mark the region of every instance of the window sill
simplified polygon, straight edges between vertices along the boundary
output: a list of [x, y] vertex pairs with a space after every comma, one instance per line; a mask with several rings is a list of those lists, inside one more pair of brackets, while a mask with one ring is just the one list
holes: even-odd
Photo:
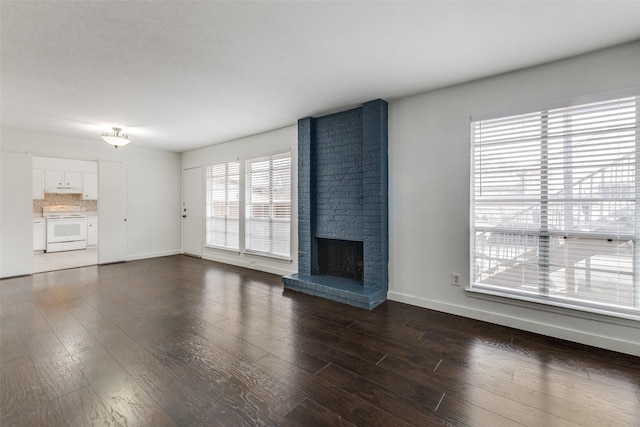
[[261, 252], [251, 251], [247, 250], [243, 253], [247, 256], [265, 258], [291, 263], [292, 259], [289, 257], [284, 257], [272, 254]]
[[590, 307], [578, 307], [553, 300], [543, 301], [536, 298], [513, 294], [507, 294], [485, 289], [470, 288], [466, 288], [465, 293], [470, 297], [477, 298], [500, 303], [513, 305], [525, 308], [584, 319], [591, 320], [629, 327], [640, 328], [640, 315], [613, 312]]
[[211, 249], [224, 252], [231, 253], [238, 255], [240, 255], [240, 251], [238, 249], [234, 249], [209, 245], [207, 245], [203, 246], [207, 249]]

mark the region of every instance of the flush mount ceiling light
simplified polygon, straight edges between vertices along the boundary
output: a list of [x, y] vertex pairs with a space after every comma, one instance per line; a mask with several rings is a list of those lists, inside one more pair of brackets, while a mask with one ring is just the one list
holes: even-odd
[[113, 127], [114, 134], [110, 135], [106, 132], [102, 134], [102, 138], [108, 143], [112, 145], [117, 149], [119, 146], [123, 146], [128, 144], [132, 140], [129, 140], [127, 134], [120, 134], [121, 128]]

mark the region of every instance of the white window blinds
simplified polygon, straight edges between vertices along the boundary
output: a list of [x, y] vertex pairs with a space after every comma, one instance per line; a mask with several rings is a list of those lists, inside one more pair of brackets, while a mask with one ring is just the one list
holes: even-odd
[[245, 209], [246, 217], [246, 250], [284, 258], [290, 258], [291, 201], [291, 156], [289, 152], [281, 154], [246, 160], [246, 205]]
[[224, 164], [213, 165], [206, 168], [206, 245], [235, 250], [239, 250], [239, 199], [240, 179], [239, 162], [232, 162]]
[[628, 98], [548, 110], [472, 123], [471, 225], [472, 267], [471, 287], [508, 296], [523, 296], [543, 302], [633, 316], [640, 315], [640, 289], [638, 283], [638, 260], [636, 242], [640, 233], [636, 207], [639, 186], [636, 171], [638, 139], [638, 97]]

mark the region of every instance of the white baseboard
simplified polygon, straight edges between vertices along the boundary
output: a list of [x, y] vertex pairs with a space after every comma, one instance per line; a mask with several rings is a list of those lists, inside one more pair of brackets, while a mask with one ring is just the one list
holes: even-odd
[[183, 252], [180, 250], [172, 250], [168, 251], [163, 251], [146, 253], [129, 255], [127, 258], [127, 261], [131, 261], [152, 258], [161, 257], [181, 254]]
[[566, 328], [561, 326], [538, 322], [527, 319], [521, 319], [492, 312], [474, 309], [439, 301], [435, 301], [397, 292], [389, 291], [386, 297], [390, 300], [456, 315], [509, 327], [588, 345], [636, 356], [640, 356], [640, 347], [638, 343], [624, 340], [613, 337]]

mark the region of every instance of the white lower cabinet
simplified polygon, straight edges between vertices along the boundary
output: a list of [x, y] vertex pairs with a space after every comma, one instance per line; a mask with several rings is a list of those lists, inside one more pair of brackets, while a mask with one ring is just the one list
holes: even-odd
[[87, 246], [96, 246], [98, 243], [98, 216], [89, 216], [88, 218], [87, 225], [88, 229], [87, 230]]
[[33, 218], [33, 251], [45, 251], [46, 247], [46, 218]]

